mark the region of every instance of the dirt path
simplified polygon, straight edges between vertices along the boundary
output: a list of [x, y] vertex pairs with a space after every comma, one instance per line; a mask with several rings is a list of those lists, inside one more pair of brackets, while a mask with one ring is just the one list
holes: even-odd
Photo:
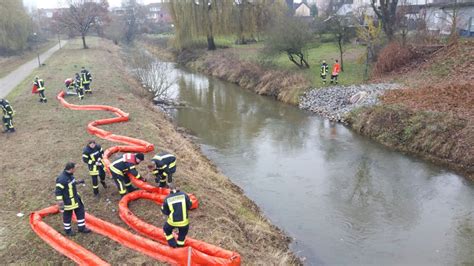
[[[0, 79], [0, 97], [4, 97], [14, 88], [30, 74], [34, 69], [38, 67], [38, 60], [35, 56], [35, 58], [26, 63], [19, 67], [3, 78]], [[59, 44], [58, 44], [48, 50], [40, 55], [40, 60], [43, 64], [51, 55], [59, 49]], [[67, 44], [67, 40], [63, 40], [61, 44], [63, 46]]]

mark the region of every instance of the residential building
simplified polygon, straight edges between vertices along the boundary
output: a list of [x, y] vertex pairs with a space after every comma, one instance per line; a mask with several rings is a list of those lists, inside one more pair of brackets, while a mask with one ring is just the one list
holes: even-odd
[[298, 3], [294, 3], [293, 6], [294, 12], [294, 16], [303, 17], [307, 17], [311, 16], [311, 12], [310, 7], [305, 3], [304, 2], [297, 4]]
[[450, 35], [453, 21], [453, 14], [456, 14], [457, 20], [456, 26], [458, 31], [463, 35], [468, 36], [474, 36], [474, 1], [470, 0], [457, 3], [453, 3], [452, 1], [446, 2], [440, 2], [424, 5], [421, 10], [421, 16], [425, 18], [426, 24], [429, 31], [446, 35]]
[[165, 3], [152, 3], [145, 6], [146, 10], [146, 16], [147, 20], [148, 20], [155, 23], [162, 23], [171, 24], [172, 22], [172, 18], [169, 12], [168, 11], [167, 4]]

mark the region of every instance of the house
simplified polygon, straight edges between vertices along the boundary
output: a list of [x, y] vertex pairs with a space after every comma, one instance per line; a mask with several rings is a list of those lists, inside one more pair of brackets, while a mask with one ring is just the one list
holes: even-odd
[[303, 17], [307, 17], [311, 16], [311, 12], [310, 8], [306, 3], [302, 2], [303, 3], [295, 3], [293, 4], [294, 16]]
[[123, 7], [114, 7], [110, 9], [110, 12], [114, 15], [121, 16], [125, 15], [126, 11], [127, 10]]
[[146, 16], [147, 20], [148, 20], [155, 23], [162, 23], [171, 24], [172, 22], [172, 18], [169, 12], [168, 11], [167, 4], [165, 3], [152, 3], [145, 6], [146, 10]]
[[449, 35], [451, 32], [453, 18], [453, 14], [456, 14], [457, 20], [457, 29], [461, 35], [468, 36], [474, 36], [474, 1], [466, 1], [455, 3], [451, 1], [441, 2], [439, 1], [434, 3], [425, 5], [421, 8], [421, 14], [425, 19], [428, 30], [431, 32], [437, 33], [445, 35]]

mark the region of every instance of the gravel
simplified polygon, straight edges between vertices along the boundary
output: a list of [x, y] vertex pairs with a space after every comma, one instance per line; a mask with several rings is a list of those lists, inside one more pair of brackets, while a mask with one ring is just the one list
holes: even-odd
[[344, 122], [344, 119], [349, 112], [359, 107], [376, 105], [379, 101], [378, 96], [382, 94], [386, 90], [399, 88], [399, 85], [395, 84], [364, 84], [362, 85], [335, 86], [313, 89], [305, 93], [300, 99], [299, 108], [316, 113], [330, 120], [335, 121]]

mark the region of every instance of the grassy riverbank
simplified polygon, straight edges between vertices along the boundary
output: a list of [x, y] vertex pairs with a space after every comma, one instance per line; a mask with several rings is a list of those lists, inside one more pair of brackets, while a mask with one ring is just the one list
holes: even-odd
[[[93, 86], [94, 94], [81, 102], [75, 97], [66, 98], [69, 102], [81, 104], [104, 104], [118, 107], [130, 114], [130, 122], [103, 127], [115, 133], [139, 138], [155, 144], [157, 152], [164, 149], [176, 154], [178, 158], [178, 169], [175, 182], [185, 191], [194, 193], [200, 199], [200, 208], [190, 213], [191, 228], [188, 236], [239, 252], [242, 256], [243, 263], [247, 265], [283, 265], [300, 263], [288, 249], [289, 239], [263, 216], [256, 205], [251, 201], [214, 166], [187, 137], [177, 132], [175, 126], [149, 103], [143, 100], [145, 95], [140, 86], [128, 76], [119, 57], [120, 50], [110, 42], [94, 38], [88, 38], [90, 49], [82, 50], [80, 41], [72, 41], [63, 49], [48, 59], [46, 66], [34, 72], [7, 97], [17, 111], [16, 120], [17, 133], [0, 136], [3, 150], [2, 158], [9, 158], [3, 162], [0, 171], [3, 182], [0, 195], [2, 228], [0, 232], [1, 246], [0, 258], [3, 263], [30, 264], [70, 264], [70, 260], [56, 252], [35, 235], [29, 226], [27, 216], [20, 218], [15, 215], [20, 212], [27, 214], [31, 212], [54, 204], [54, 179], [61, 171], [66, 161], [74, 161], [80, 164], [76, 177], [86, 179], [87, 187], [79, 187], [88, 212], [100, 218], [127, 228], [117, 215], [118, 193], [109, 178], [110, 189], [102, 190], [100, 199], [93, 198], [90, 180], [85, 165], [80, 162], [82, 148], [90, 137], [85, 130], [87, 124], [93, 119], [109, 117], [105, 112], [74, 111], [61, 107], [54, 97], [63, 87], [63, 80], [79, 70], [81, 66], [86, 66], [94, 76]], [[92, 251], [112, 264], [149, 264], [157, 262], [148, 257], [128, 249], [113, 241], [96, 234], [73, 236], [75, 241]], [[158, 206], [146, 201], [131, 203], [131, 209], [143, 220], [160, 227], [164, 221]], [[31, 95], [31, 81], [36, 74], [45, 79], [48, 104], [39, 104], [36, 95]], [[62, 231], [60, 215], [45, 219], [58, 231]], [[105, 148], [116, 144], [98, 140]], [[143, 175], [147, 172], [145, 165], [140, 165], [139, 169]]]
[[378, 81], [399, 82], [406, 88], [387, 92], [382, 98], [382, 105], [358, 110], [352, 113], [349, 120], [353, 129], [362, 134], [370, 137], [392, 148], [420, 156], [436, 163], [457, 170], [468, 178], [474, 180], [474, 108], [474, 64], [474, 42], [469, 40], [462, 40], [458, 45], [445, 47], [433, 55], [410, 63], [403, 67], [378, 79]]

